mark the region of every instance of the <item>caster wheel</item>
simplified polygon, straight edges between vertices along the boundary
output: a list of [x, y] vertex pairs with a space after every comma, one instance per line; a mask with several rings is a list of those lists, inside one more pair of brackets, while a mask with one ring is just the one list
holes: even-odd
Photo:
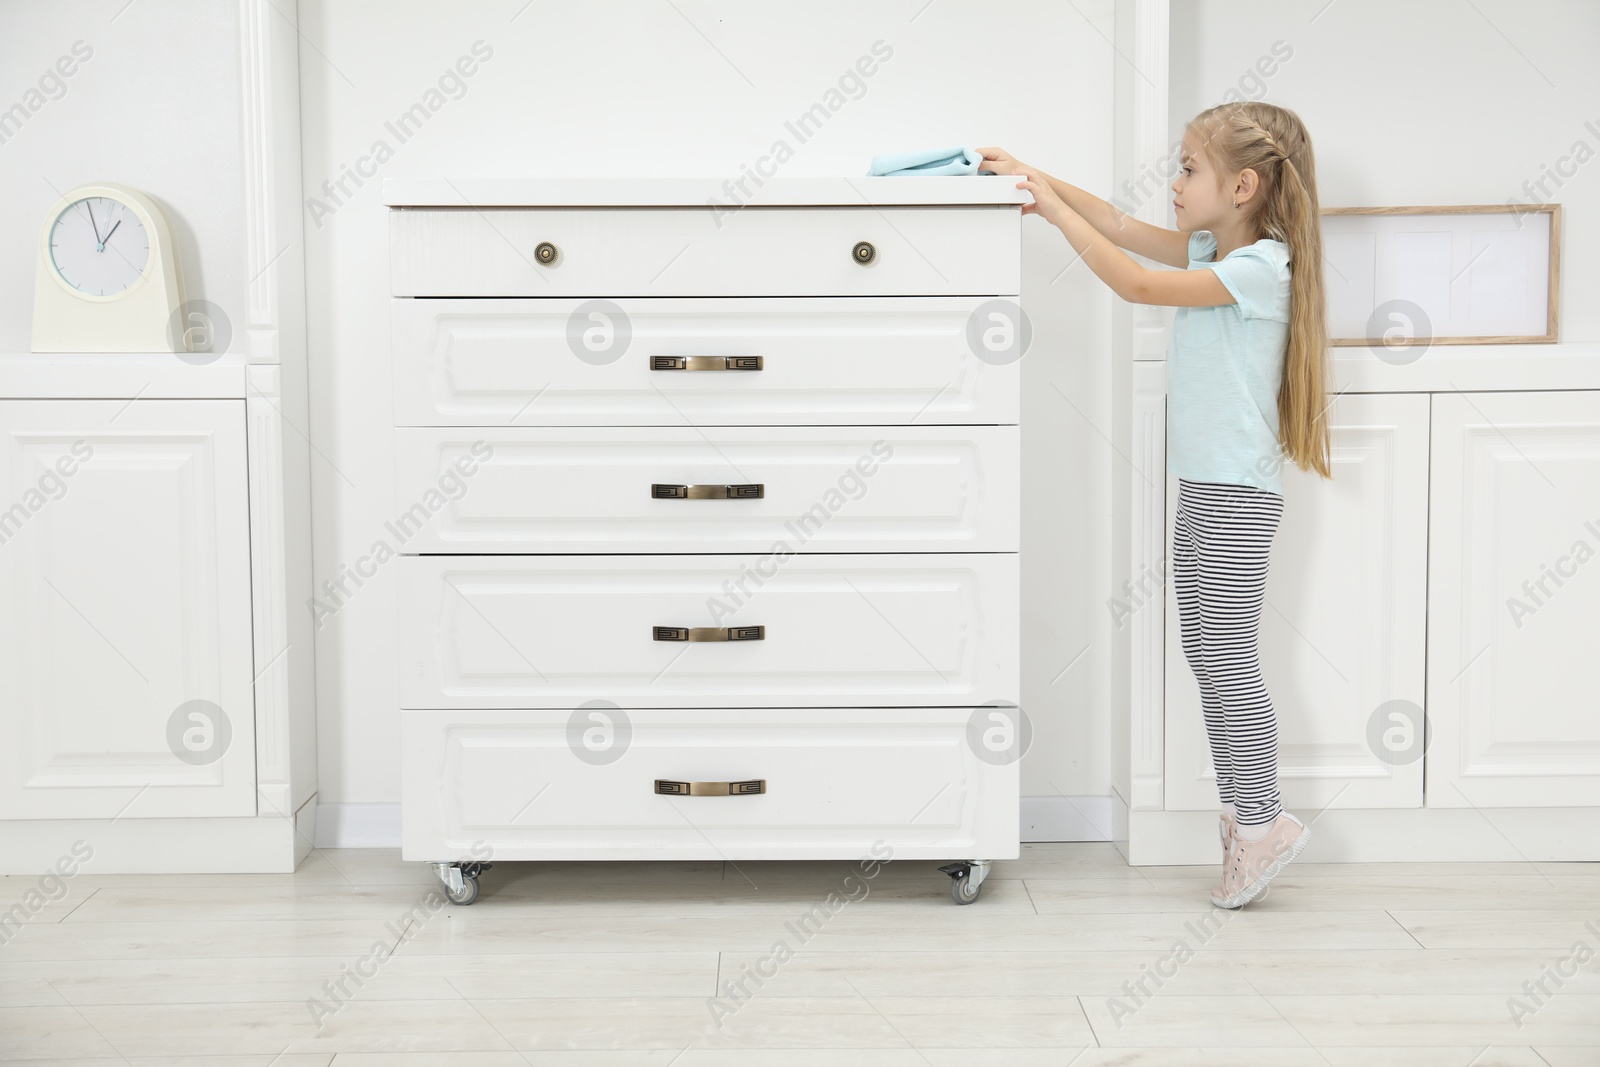
[[937, 869], [951, 879], [950, 887], [951, 897], [956, 904], [962, 905], [971, 904], [980, 898], [982, 885], [989, 871], [989, 864], [985, 861], [951, 863]]
[[950, 890], [953, 901], [960, 906], [972, 903], [978, 899], [981, 894], [981, 885], [972, 885], [969, 874], [962, 874], [951, 878]]
[[440, 861], [432, 864], [443, 885], [446, 898], [457, 905], [471, 905], [479, 896], [479, 877], [482, 872], [490, 868], [491, 864], [472, 862], [456, 862]]
[[463, 906], [469, 905], [475, 902], [479, 894], [479, 879], [475, 876], [463, 877], [461, 890], [458, 892], [449, 886], [445, 886], [445, 894], [452, 903]]

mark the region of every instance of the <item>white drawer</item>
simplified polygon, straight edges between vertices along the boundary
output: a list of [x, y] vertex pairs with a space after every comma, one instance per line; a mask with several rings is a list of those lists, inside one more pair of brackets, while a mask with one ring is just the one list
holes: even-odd
[[396, 529], [407, 535], [404, 553], [761, 552], [782, 541], [798, 552], [1015, 551], [1019, 548], [1019, 428], [1015, 426], [940, 427], [414, 428], [396, 430]]
[[[613, 711], [572, 728], [570, 710], [475, 712], [420, 710], [402, 712], [403, 858], [433, 861], [483, 855], [487, 844], [495, 860], [731, 859], [1010, 859], [1019, 856], [1018, 764], [979, 758], [968, 737], [973, 708], [661, 709], [631, 714], [623, 727]], [[760, 794], [675, 796], [656, 793], [656, 779], [688, 782], [763, 781]], [[590, 762], [576, 755], [574, 734], [586, 728], [611, 732], [595, 736], [623, 755], [611, 762]]]
[[[1019, 661], [1018, 553], [868, 555], [819, 553], [806, 555], [560, 556], [406, 556], [399, 559], [400, 695], [402, 708], [568, 708], [599, 698], [630, 708], [900, 705], [976, 705], [995, 699], [1015, 700]], [[656, 627], [758, 627], [765, 627], [761, 640], [658, 640]]]
[[[989, 308], [982, 299], [864, 299], [619, 300], [623, 315], [593, 318], [581, 300], [397, 299], [392, 302], [395, 425], [575, 425], [1017, 423], [1019, 362], [976, 355], [968, 333], [993, 326], [987, 311], [1021, 309], [1014, 299]], [[655, 356], [761, 357], [760, 369], [672, 369], [656, 367]], [[609, 345], [597, 354], [583, 339], [590, 341]]]
[[[390, 211], [391, 292], [396, 296], [529, 296], [534, 297], [721, 296], [1017, 295], [1020, 291], [1020, 208], [1012, 204], [908, 207], [753, 207], [732, 213], [689, 207], [637, 208], [401, 208]], [[854, 254], [859, 241], [871, 244], [874, 258], [862, 265]], [[546, 264], [536, 250], [545, 243], [556, 247], [555, 261]]]

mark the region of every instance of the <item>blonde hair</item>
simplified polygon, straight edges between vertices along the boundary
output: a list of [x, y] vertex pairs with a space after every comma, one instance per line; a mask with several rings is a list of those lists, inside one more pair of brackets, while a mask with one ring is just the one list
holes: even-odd
[[1260, 101], [1235, 101], [1207, 109], [1189, 122], [1221, 175], [1253, 169], [1260, 180], [1260, 193], [1246, 206], [1258, 232], [1288, 244], [1291, 263], [1290, 321], [1282, 380], [1278, 395], [1279, 439], [1283, 452], [1301, 468], [1331, 478], [1329, 462], [1328, 399], [1329, 366], [1320, 215], [1312, 144], [1305, 126], [1293, 111]]

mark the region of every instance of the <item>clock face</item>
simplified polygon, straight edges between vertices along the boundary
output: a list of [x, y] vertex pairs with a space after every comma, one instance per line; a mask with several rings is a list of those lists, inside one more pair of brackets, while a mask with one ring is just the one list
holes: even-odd
[[140, 217], [129, 205], [108, 197], [91, 197], [71, 203], [55, 221], [50, 236], [51, 259], [58, 274], [71, 287], [88, 296], [114, 296], [129, 290], [142, 279], [149, 257], [148, 236]]

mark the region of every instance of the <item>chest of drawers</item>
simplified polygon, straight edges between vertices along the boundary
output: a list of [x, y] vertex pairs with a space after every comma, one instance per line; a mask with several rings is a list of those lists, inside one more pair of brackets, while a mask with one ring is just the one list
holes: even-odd
[[775, 179], [735, 210], [718, 183], [696, 180], [389, 181], [396, 521], [404, 858], [434, 863], [456, 902], [471, 903], [489, 861], [940, 859], [957, 902], [975, 900], [991, 860], [1018, 856], [1018, 765], [1029, 735], [1019, 698], [1019, 362], [1026, 340], [1020, 306], [1020, 193], [1008, 177]]

